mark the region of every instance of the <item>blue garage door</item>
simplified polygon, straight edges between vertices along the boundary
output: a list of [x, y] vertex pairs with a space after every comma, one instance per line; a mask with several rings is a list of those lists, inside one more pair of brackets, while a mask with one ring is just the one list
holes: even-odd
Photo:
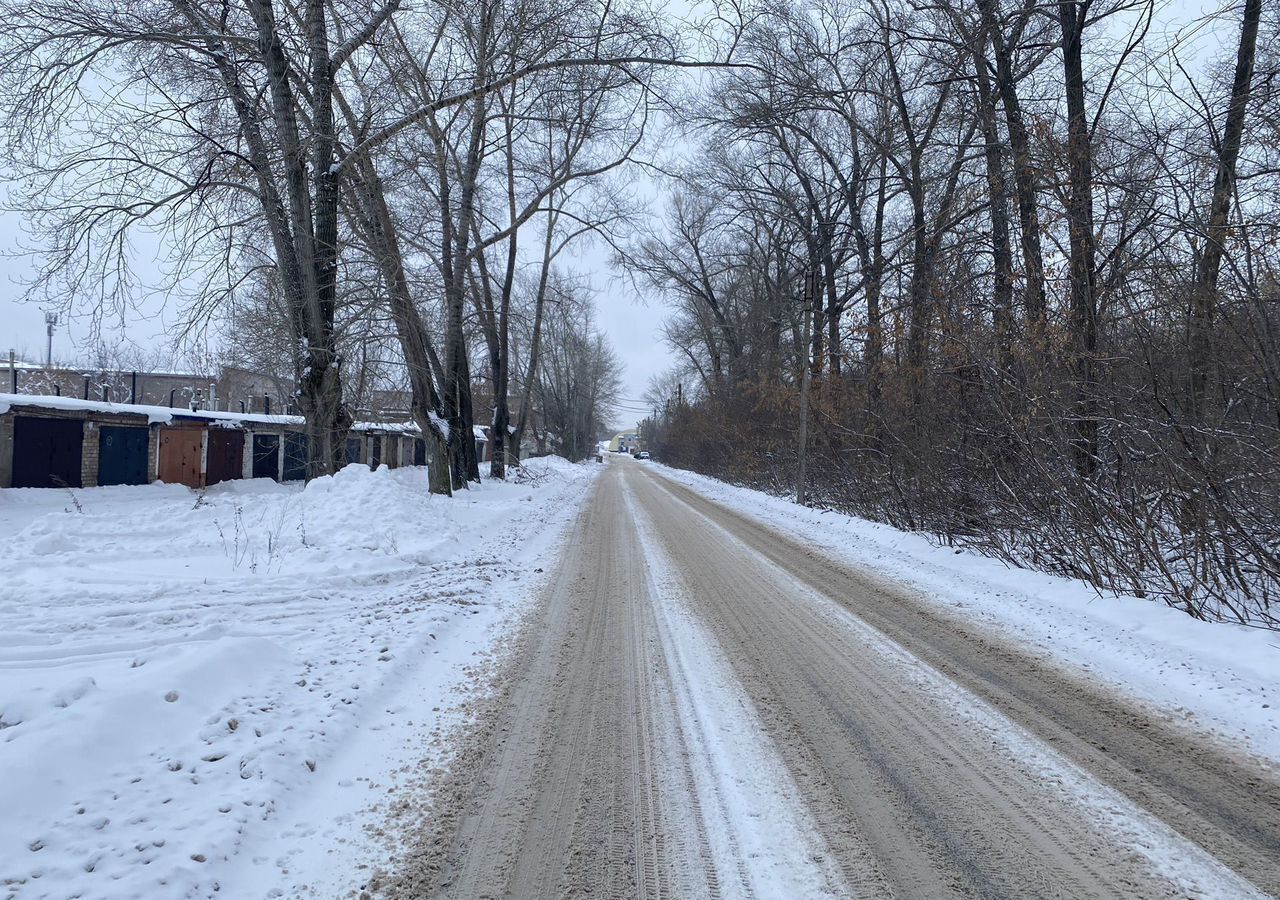
[[98, 485], [140, 485], [148, 483], [148, 457], [149, 429], [141, 426], [101, 426], [99, 431]]

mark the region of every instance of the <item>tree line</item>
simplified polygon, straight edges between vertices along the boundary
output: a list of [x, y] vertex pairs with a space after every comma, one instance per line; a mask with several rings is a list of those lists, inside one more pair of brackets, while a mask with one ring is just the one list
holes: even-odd
[[[577, 453], [579, 430], [598, 430], [616, 390], [616, 364], [589, 317], [589, 295], [557, 266], [567, 248], [628, 214], [618, 174], [647, 139], [666, 73], [699, 64], [667, 21], [639, 6], [559, 0], [483, 0], [474, 4], [282, 0], [5, 0], [0, 50], [0, 109], [11, 206], [25, 215], [41, 266], [28, 295], [56, 304], [91, 307], [99, 320], [123, 316], [144, 288], [172, 295], [191, 334], [222, 330], [231, 353], [297, 383], [296, 405], [307, 420], [310, 478], [332, 472], [344, 463], [344, 435], [353, 418], [351, 399], [389, 371], [408, 383], [414, 417], [428, 441], [431, 491], [446, 494], [480, 478], [472, 421], [482, 401], [495, 447], [490, 472], [500, 478], [524, 435], [538, 430], [537, 443]], [[139, 259], [140, 234], [162, 247], [160, 260]], [[149, 267], [163, 272], [163, 285], [142, 284]]]
[[687, 99], [693, 152], [674, 178], [663, 221], [619, 251], [619, 261], [671, 306], [666, 336], [682, 363], [651, 386], [650, 443], [668, 462], [782, 492], [800, 491], [815, 502], [981, 548], [1009, 561], [1085, 578], [1102, 588], [1156, 597], [1197, 617], [1274, 625], [1280, 576], [1280, 209], [1280, 17], [1259, 0], [1235, 2], [1175, 30], [1161, 22], [1167, 8], [1147, 0], [809, 0], [774, 4], [753, 17], [736, 47], [746, 67], [718, 72]]

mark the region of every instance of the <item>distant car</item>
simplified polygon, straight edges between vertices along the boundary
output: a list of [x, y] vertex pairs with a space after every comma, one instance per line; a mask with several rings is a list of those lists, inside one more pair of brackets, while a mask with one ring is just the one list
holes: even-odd
[[650, 453], [647, 451], [640, 451], [634, 456], [638, 460], [646, 460], [650, 459]]

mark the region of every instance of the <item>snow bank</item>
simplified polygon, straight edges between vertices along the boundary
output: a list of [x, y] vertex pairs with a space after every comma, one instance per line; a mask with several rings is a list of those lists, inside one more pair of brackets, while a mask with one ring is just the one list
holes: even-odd
[[1063, 668], [1107, 684], [1163, 712], [1170, 720], [1240, 745], [1272, 761], [1280, 763], [1280, 643], [1275, 632], [1224, 623], [1203, 623], [1163, 604], [1127, 596], [1101, 596], [1086, 583], [1039, 572], [1014, 568], [972, 552], [936, 546], [923, 536], [864, 519], [798, 506], [788, 500], [653, 463], [664, 476], [693, 488], [708, 497], [765, 522], [835, 559], [915, 588], [919, 596], [966, 617], [983, 622], [1034, 654], [1051, 656]]
[[295, 804], [321, 783], [330, 760], [387, 710], [388, 697], [406, 683], [445, 684], [484, 641], [477, 629], [496, 629], [506, 611], [531, 592], [531, 573], [573, 515], [595, 468], [534, 461], [528, 470], [541, 476], [524, 483], [488, 483], [451, 500], [427, 495], [426, 470], [351, 467], [302, 487], [261, 480], [228, 482], [197, 493], [178, 485], [0, 492], [0, 773], [0, 880], [8, 897], [212, 897], [229, 859], [273, 837], [282, 804]]
[[595, 464], [590, 462], [582, 463], [573, 463], [559, 456], [546, 456], [524, 461], [523, 468], [526, 472], [526, 476], [534, 479], [551, 476], [567, 476], [584, 466], [588, 467]]

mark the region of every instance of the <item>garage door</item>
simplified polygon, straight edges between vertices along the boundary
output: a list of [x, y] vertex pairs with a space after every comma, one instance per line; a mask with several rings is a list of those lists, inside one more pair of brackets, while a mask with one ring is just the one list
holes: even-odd
[[302, 433], [290, 432], [285, 434], [284, 444], [283, 481], [305, 480], [308, 460], [308, 437]]
[[357, 437], [351, 437], [346, 440], [345, 452], [346, 464], [359, 463], [362, 455], [361, 450], [362, 440]]
[[149, 429], [141, 426], [101, 426], [99, 431], [98, 485], [140, 485], [148, 483], [148, 461]]
[[83, 422], [79, 420], [16, 416], [14, 422], [13, 487], [80, 487], [83, 434]]
[[279, 466], [280, 436], [273, 434], [254, 434], [253, 439], [253, 449], [252, 474], [254, 478], [266, 477], [275, 480], [279, 480]]
[[210, 429], [208, 436], [207, 465], [206, 479], [208, 485], [213, 485], [224, 481], [238, 479], [243, 476], [244, 431], [221, 429]]
[[160, 433], [158, 472], [159, 479], [164, 482], [182, 484], [195, 488], [203, 487], [203, 481], [201, 465], [204, 440], [204, 430], [197, 428], [163, 428]]

